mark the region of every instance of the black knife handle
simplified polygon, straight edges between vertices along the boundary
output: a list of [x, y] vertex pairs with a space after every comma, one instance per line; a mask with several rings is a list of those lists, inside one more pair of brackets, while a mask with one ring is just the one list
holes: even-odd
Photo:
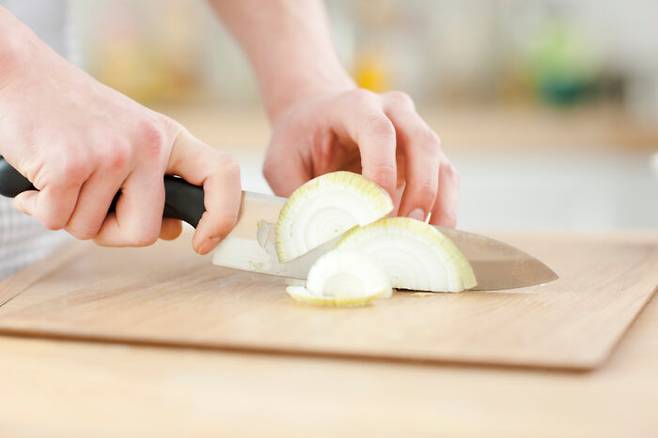
[[[191, 184], [179, 177], [165, 175], [164, 179], [165, 195], [165, 203], [163, 217], [168, 218], [179, 219], [196, 227], [204, 211], [204, 193], [202, 188]], [[0, 156], [0, 195], [13, 198], [22, 192], [35, 189], [31, 182], [21, 174]], [[116, 194], [109, 208], [109, 212], [114, 212], [120, 193]]]

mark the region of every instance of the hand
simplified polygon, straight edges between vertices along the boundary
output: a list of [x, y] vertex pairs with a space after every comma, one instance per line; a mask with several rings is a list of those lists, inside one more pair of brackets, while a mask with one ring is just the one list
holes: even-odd
[[[13, 68], [0, 70], [0, 153], [40, 190], [21, 193], [14, 201], [16, 208], [36, 218], [46, 227], [53, 230], [64, 229], [78, 239], [93, 239], [103, 246], [142, 246], [151, 244], [159, 238], [174, 239], [182, 230], [178, 220], [162, 219], [164, 203], [163, 174], [175, 174], [205, 189], [205, 211], [193, 237], [193, 248], [200, 253], [208, 253], [228, 233], [236, 222], [241, 196], [239, 167], [231, 157], [203, 143], [172, 119], [150, 110], [98, 82], [58, 56], [34, 37], [29, 39], [9, 56], [5, 53], [2, 61], [12, 60]], [[116, 213], [108, 215], [109, 204], [119, 190], [121, 194], [116, 207]]]
[[286, 197], [305, 181], [322, 174], [338, 170], [360, 172], [386, 189], [394, 198], [397, 214], [423, 220], [431, 211], [431, 223], [454, 228], [456, 224], [456, 207], [459, 183], [457, 172], [442, 150], [439, 138], [417, 113], [413, 102], [406, 94], [399, 92], [377, 94], [361, 89], [352, 89], [347, 91], [335, 92], [294, 103], [279, 116], [274, 118], [273, 132], [264, 167], [264, 175], [275, 193]]

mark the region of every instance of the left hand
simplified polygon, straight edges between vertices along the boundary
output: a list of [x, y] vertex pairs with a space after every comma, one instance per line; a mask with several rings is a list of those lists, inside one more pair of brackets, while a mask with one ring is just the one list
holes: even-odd
[[277, 195], [288, 196], [299, 186], [315, 176], [338, 170], [348, 170], [361, 173], [387, 190], [393, 198], [395, 205], [395, 214], [422, 220], [431, 212], [431, 223], [449, 227], [455, 227], [459, 179], [456, 170], [444, 153], [438, 136], [417, 113], [412, 99], [401, 91], [377, 94], [361, 89], [349, 89], [295, 102], [278, 117], [274, 118], [272, 138], [264, 165], [264, 176]]

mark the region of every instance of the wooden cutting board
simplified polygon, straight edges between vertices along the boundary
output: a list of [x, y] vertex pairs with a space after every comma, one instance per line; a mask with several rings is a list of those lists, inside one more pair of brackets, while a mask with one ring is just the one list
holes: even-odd
[[589, 237], [565, 234], [504, 235], [499, 237], [535, 255], [552, 267], [562, 278], [545, 286], [498, 292], [467, 292], [459, 294], [426, 294], [401, 292], [370, 307], [354, 309], [327, 309], [297, 305], [286, 295], [282, 279], [211, 266], [209, 258], [192, 254], [187, 237], [144, 249], [104, 249], [80, 243], [61, 251], [56, 257], [23, 271], [0, 285], [0, 303], [7, 301], [0, 309], [0, 334], [213, 349], [394, 360], [591, 369], [603, 362], [658, 286], [658, 234]]

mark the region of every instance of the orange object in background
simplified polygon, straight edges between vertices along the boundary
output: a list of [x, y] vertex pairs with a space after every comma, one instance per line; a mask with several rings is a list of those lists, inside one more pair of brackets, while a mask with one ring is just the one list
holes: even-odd
[[357, 58], [355, 62], [354, 74], [355, 80], [360, 87], [376, 92], [380, 92], [385, 91], [391, 87], [391, 76], [390, 71], [387, 66], [382, 57], [372, 54], [368, 54]]

